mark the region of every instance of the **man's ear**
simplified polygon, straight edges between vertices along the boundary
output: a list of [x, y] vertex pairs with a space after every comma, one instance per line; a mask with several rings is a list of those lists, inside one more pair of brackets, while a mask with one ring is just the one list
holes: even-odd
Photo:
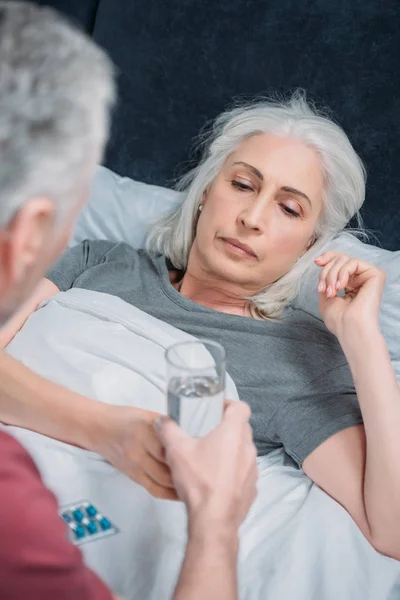
[[6, 273], [8, 281], [17, 284], [27, 276], [37, 261], [42, 262], [44, 256], [51, 252], [55, 215], [55, 206], [48, 198], [40, 197], [31, 200], [24, 204], [18, 211], [8, 226], [6, 232], [6, 253], [2, 268]]

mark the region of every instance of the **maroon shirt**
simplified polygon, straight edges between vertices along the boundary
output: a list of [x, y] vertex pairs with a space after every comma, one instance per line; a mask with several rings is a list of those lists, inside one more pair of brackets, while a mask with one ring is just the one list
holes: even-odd
[[28, 454], [17, 441], [0, 430], [0, 596], [2, 600], [112, 600], [112, 596], [103, 582], [90, 570], [83, 563], [81, 552], [66, 539], [66, 526], [58, 514], [55, 496], [44, 486], [37, 468]]

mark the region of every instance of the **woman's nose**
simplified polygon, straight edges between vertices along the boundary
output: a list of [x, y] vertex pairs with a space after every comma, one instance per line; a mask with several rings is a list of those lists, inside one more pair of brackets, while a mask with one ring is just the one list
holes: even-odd
[[240, 215], [240, 222], [245, 228], [260, 232], [263, 230], [263, 220], [261, 207], [257, 205], [253, 205], [246, 208]]

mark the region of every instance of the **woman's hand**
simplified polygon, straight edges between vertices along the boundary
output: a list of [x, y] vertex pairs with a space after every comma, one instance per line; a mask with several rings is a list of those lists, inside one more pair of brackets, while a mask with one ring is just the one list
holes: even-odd
[[[320, 312], [328, 329], [338, 337], [354, 325], [365, 327], [370, 326], [378, 326], [379, 311], [386, 278], [386, 274], [383, 270], [368, 263], [340, 252], [329, 251], [321, 255], [315, 262], [318, 266], [322, 267], [319, 278], [318, 291], [320, 295]], [[341, 289], [345, 291], [344, 296], [336, 296]]]
[[96, 434], [96, 439], [92, 445], [93, 450], [105, 457], [114, 467], [121, 471], [131, 479], [145, 488], [149, 493], [158, 498], [174, 500], [178, 498], [172, 482], [170, 470], [164, 459], [164, 450], [156, 435], [153, 424], [154, 421], [160, 414], [132, 407], [102, 405], [101, 427]]

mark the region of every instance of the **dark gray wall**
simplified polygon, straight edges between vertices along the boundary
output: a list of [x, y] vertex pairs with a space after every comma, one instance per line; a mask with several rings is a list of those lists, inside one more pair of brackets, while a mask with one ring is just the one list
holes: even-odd
[[205, 123], [220, 112], [235, 98], [277, 91], [282, 92], [298, 87], [305, 88], [313, 99], [326, 103], [349, 135], [356, 149], [364, 159], [368, 170], [368, 190], [364, 213], [367, 226], [374, 230], [383, 245], [390, 249], [400, 249], [400, 216], [398, 195], [400, 188], [399, 138], [400, 44], [399, 24], [400, 0], [203, 0], [87, 0], [58, 0], [44, 3], [56, 6], [80, 21], [102, 47], [107, 50], [119, 68], [119, 100], [105, 163], [119, 173], [161, 185], [170, 184], [187, 163], [193, 139]]

